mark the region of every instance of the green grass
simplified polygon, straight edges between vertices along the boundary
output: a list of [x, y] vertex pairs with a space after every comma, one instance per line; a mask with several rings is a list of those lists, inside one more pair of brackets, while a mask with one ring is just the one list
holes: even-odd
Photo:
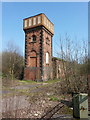
[[65, 99], [65, 96], [63, 95], [60, 96], [62, 97], [60, 98]]
[[38, 82], [30, 80], [19, 80], [20, 83], [38, 83]]
[[19, 83], [30, 84], [28, 83], [32, 84], [45, 83], [52, 84], [60, 81], [60, 79], [54, 79], [56, 80], [51, 80], [40, 82], [38, 82], [30, 80], [19, 80]]
[[60, 79], [54, 79], [56, 80], [51, 80], [45, 81], [42, 83], [55, 83], [60, 81]]
[[59, 101], [59, 99], [57, 97], [51, 96], [50, 97], [50, 101]]

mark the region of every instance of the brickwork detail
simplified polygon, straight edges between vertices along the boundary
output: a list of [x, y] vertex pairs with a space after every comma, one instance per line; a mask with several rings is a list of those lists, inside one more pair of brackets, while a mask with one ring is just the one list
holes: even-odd
[[[41, 26], [40, 26], [38, 27], [37, 27], [29, 29], [24, 30], [25, 32], [25, 66], [24, 75], [24, 79], [40, 81], [40, 80], [42, 81], [47, 80], [51, 78], [51, 73], [52, 75], [51, 71], [52, 61], [52, 36], [53, 36], [45, 27]], [[47, 51], [49, 55], [49, 62], [50, 63], [46, 64], [46, 55]], [[33, 38], [34, 35], [34, 40]], [[48, 41], [47, 40], [48, 37]], [[48, 42], [48, 44], [46, 43]]]

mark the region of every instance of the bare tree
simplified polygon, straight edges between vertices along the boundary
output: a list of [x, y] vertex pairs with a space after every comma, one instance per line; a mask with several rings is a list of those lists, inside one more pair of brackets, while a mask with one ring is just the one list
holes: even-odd
[[67, 92], [87, 92], [87, 66], [86, 68], [87, 64], [87, 47], [85, 43], [85, 41], [84, 41], [82, 46], [79, 46], [79, 43], [78, 45], [76, 41], [76, 43], [72, 41], [69, 35], [68, 37], [67, 33], [64, 40], [60, 38], [60, 47], [59, 45], [60, 50], [57, 55], [58, 55], [59, 58], [61, 58], [63, 66], [64, 76], [64, 85], [62, 85], [64, 90], [66, 89]]
[[23, 57], [22, 55], [21, 57], [18, 47], [12, 44], [12, 43], [8, 45], [6, 50], [2, 52], [2, 73], [6, 76], [8, 76], [12, 78], [12, 79], [16, 78], [20, 79], [21, 75], [23, 71], [23, 62], [24, 64], [23, 60], [24, 62]]

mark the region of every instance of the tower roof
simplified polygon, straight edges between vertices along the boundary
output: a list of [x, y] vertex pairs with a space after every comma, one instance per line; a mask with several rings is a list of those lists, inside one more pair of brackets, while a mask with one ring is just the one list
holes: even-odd
[[47, 29], [53, 34], [54, 34], [54, 25], [47, 17], [44, 13], [40, 13], [40, 14], [29, 17], [24, 19], [23, 22], [24, 20], [23, 28], [24, 30], [32, 28], [39, 26], [43, 26]]

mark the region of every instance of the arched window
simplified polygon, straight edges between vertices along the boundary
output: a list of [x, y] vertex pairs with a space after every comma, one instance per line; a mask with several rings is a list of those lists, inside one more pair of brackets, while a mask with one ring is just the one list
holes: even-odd
[[50, 53], [46, 52], [46, 64], [49, 64], [49, 54]]
[[32, 42], [36, 42], [36, 35], [33, 35], [31, 39], [32, 39]]

